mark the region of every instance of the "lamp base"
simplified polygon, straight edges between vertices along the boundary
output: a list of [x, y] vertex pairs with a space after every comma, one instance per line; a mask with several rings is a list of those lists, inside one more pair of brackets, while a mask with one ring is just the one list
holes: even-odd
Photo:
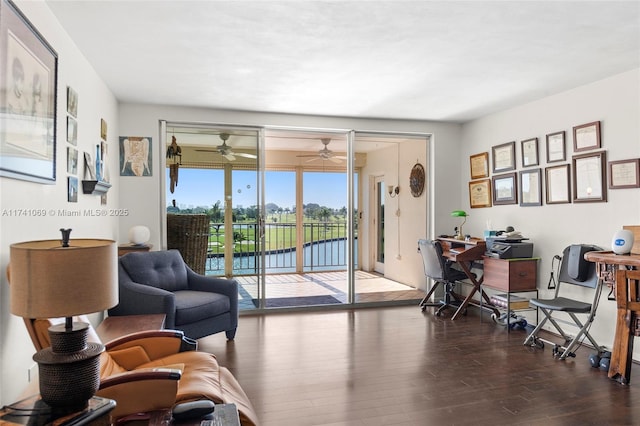
[[63, 412], [67, 411], [72, 412], [86, 408], [88, 402], [98, 389], [100, 381], [100, 355], [104, 350], [104, 346], [97, 343], [87, 343], [88, 324], [82, 323], [73, 323], [73, 327], [69, 330], [63, 325], [57, 325], [49, 328], [49, 333], [51, 340], [51, 347], [39, 351], [33, 356], [33, 360], [38, 363], [39, 371], [40, 394], [43, 401], [55, 410]]

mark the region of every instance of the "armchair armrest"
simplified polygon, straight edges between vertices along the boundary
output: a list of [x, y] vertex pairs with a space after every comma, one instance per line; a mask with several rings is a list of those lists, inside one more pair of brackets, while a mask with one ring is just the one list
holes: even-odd
[[100, 387], [96, 394], [103, 397], [116, 400], [117, 404], [111, 415], [114, 419], [130, 414], [171, 408], [175, 402], [179, 380], [181, 376], [180, 370], [168, 369], [141, 369], [112, 376], [101, 380]]
[[188, 337], [180, 330], [148, 330], [129, 334], [105, 343], [106, 352], [117, 351], [133, 347], [141, 347], [144, 351], [150, 360], [156, 359], [180, 352], [197, 349], [197, 343]]
[[175, 297], [173, 293], [169, 291], [135, 282], [131, 278], [121, 264], [119, 264], [118, 281], [119, 279], [119, 301], [118, 305], [108, 311], [110, 315], [156, 314], [166, 314], [166, 323], [170, 326], [175, 323]]
[[225, 279], [209, 276], [205, 276], [198, 274], [185, 265], [187, 272], [187, 277], [189, 289], [199, 291], [204, 291], [213, 292], [225, 295], [229, 298], [232, 319], [234, 317], [237, 324], [238, 312], [238, 281], [235, 279]]

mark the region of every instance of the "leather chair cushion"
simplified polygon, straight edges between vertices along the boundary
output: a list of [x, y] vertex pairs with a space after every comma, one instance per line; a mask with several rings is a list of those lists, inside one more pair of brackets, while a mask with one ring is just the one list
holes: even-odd
[[127, 370], [120, 366], [111, 356], [109, 352], [103, 352], [100, 356], [100, 378], [106, 378], [116, 374], [125, 373]]
[[132, 370], [145, 363], [150, 362], [150, 358], [144, 349], [140, 346], [132, 346], [124, 349], [108, 351], [112, 359], [112, 360], [126, 370]]
[[120, 263], [134, 282], [147, 285], [173, 292], [188, 289], [188, 284], [186, 266], [178, 251], [174, 250], [146, 253], [142, 253], [132, 252], [120, 257]]
[[183, 290], [174, 293], [176, 310], [175, 323], [178, 327], [184, 324], [190, 324], [226, 313], [230, 311], [230, 301], [228, 297], [222, 294], [197, 291]]

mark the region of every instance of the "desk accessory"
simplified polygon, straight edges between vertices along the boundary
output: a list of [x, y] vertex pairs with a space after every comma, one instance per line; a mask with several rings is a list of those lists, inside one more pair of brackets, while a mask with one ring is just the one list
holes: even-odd
[[465, 238], [462, 228], [468, 216], [466, 212], [462, 210], [455, 210], [451, 212], [451, 216], [456, 217], [462, 217], [464, 218], [462, 222], [459, 227], [456, 228], [456, 235], [453, 237], [458, 240], [464, 240]]

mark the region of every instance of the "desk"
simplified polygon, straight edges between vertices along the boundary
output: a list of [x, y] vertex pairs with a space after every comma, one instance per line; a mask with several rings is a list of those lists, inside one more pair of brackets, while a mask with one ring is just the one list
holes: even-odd
[[588, 261], [596, 263], [597, 270], [601, 279], [614, 286], [615, 290], [617, 308], [616, 323], [616, 328], [608, 377], [618, 381], [623, 384], [628, 384], [630, 380], [630, 374], [632, 359], [633, 339], [635, 335], [636, 323], [640, 318], [640, 311], [631, 309], [629, 304], [636, 301], [629, 300], [630, 290], [626, 284], [618, 285], [618, 269], [622, 266], [626, 268], [640, 268], [640, 254], [617, 255], [609, 251], [593, 251], [586, 253], [584, 257]]
[[[440, 237], [436, 239], [441, 243], [443, 251], [443, 255], [446, 259], [457, 263], [467, 276], [473, 285], [472, 289], [453, 315], [451, 319], [454, 320], [466, 309], [470, 303], [481, 308], [486, 307], [492, 310], [497, 316], [501, 313], [493, 306], [490, 299], [481, 287], [484, 276], [482, 276], [478, 279], [471, 271], [473, 262], [481, 260], [486, 251], [486, 244], [484, 240], [479, 238], [471, 238], [467, 240], [459, 240], [454, 238], [444, 237]], [[473, 300], [473, 298], [476, 292], [480, 292], [480, 297], [486, 301], [486, 306]]]

